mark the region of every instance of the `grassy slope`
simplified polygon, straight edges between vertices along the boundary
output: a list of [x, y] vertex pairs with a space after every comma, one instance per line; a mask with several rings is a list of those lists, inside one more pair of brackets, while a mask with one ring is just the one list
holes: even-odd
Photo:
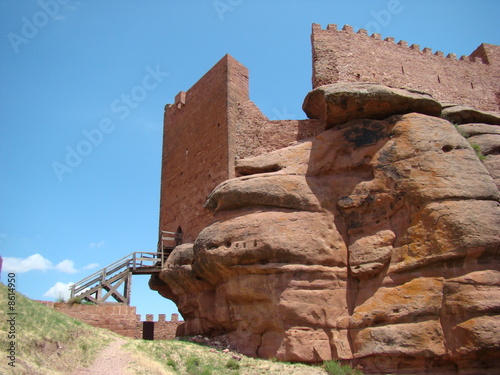
[[[152, 341], [134, 340], [125, 345], [128, 350], [135, 353], [133, 370], [135, 374], [147, 375], [152, 374], [158, 375], [173, 374], [186, 375], [190, 374], [197, 375], [233, 375], [268, 374], [306, 375], [327, 374], [323, 367], [316, 367], [299, 364], [292, 364], [251, 358], [243, 356], [240, 362], [232, 359], [232, 354], [212, 351], [209, 347], [182, 341]], [[153, 367], [146, 366], [148, 362], [159, 364], [163, 371], [152, 371]], [[140, 370], [143, 365], [149, 368]]]
[[16, 293], [16, 349], [16, 357], [15, 368], [9, 366], [6, 356], [9, 347], [7, 315], [8, 309], [7, 288], [4, 284], [0, 284], [0, 345], [2, 352], [0, 359], [0, 374], [67, 374], [79, 367], [90, 365], [101, 348], [117, 336], [111, 332], [97, 329], [27, 298], [20, 294]]

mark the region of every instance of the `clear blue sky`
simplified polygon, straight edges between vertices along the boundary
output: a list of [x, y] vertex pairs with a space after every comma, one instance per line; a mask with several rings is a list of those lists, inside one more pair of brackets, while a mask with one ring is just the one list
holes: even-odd
[[[305, 118], [300, 106], [311, 86], [311, 61], [310, 32], [312, 23], [350, 25], [355, 29], [364, 28], [426, 47], [467, 56], [482, 42], [500, 44], [500, 0], [464, 1], [374, 0], [370, 1], [224, 0], [173, 1], [167, 0], [40, 0], [0, 0], [0, 254], [5, 258], [4, 265], [16, 270], [18, 290], [31, 298], [51, 300], [55, 286], [73, 282], [133, 251], [155, 251], [157, 241], [163, 109], [179, 91], [188, 89], [225, 54], [229, 53], [250, 69], [251, 98], [269, 118]], [[147, 288], [148, 277], [133, 276], [132, 302], [141, 314], [177, 312], [175, 305]], [[78, 149], [82, 157], [67, 156]], [[94, 144], [89, 147], [86, 134], [92, 137]]]

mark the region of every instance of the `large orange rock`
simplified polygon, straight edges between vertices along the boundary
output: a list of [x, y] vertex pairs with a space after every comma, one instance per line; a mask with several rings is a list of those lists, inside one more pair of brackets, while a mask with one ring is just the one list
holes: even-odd
[[[402, 88], [394, 88], [375, 83], [334, 83], [316, 88], [307, 95], [303, 104], [303, 109], [310, 119], [321, 119], [325, 121], [327, 128], [342, 124], [350, 120], [359, 118], [382, 119], [393, 115], [414, 112], [437, 116], [441, 113], [441, 104], [425, 93]], [[364, 136], [372, 136], [370, 133]]]
[[479, 110], [465, 106], [464, 106], [450, 104], [443, 106], [442, 117], [448, 120], [453, 123], [457, 124], [476, 123], [483, 123], [496, 125], [500, 125], [500, 113], [496, 112], [484, 111]]
[[315, 138], [265, 155], [237, 161], [236, 171], [242, 176], [222, 183], [208, 196], [207, 206], [214, 214], [214, 222], [200, 233], [194, 244], [177, 246], [152, 288], [176, 302], [185, 320], [178, 334], [227, 334], [232, 343], [244, 354], [290, 361], [318, 362], [334, 358], [352, 361], [368, 372], [415, 373], [431, 372], [494, 373], [499, 365], [500, 263], [498, 259], [500, 244], [500, 193], [490, 173], [483, 165], [470, 145], [447, 120], [418, 113], [408, 113], [379, 120], [354, 119], [326, 131]]

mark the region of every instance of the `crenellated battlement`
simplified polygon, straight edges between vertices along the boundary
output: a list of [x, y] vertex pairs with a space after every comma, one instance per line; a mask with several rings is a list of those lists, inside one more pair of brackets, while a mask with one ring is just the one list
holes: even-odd
[[318, 24], [313, 24], [311, 37], [313, 48], [313, 87], [336, 82], [375, 82], [390, 86], [408, 88], [428, 92], [441, 101], [461, 103], [485, 110], [500, 110], [500, 46], [486, 44], [482, 44], [468, 56], [457, 57], [454, 53], [445, 54], [441, 51], [434, 52], [431, 48], [409, 43], [403, 40], [396, 41], [394, 37], [382, 38], [381, 34], [375, 33], [369, 35], [366, 29], [354, 30], [352, 26], [346, 24], [339, 30], [335, 24], [328, 24], [325, 30]]
[[153, 325], [153, 338], [156, 340], [162, 340], [173, 339], [176, 335], [177, 327], [184, 322], [179, 320], [179, 316], [177, 313], [171, 314], [171, 321], [166, 320], [166, 314], [158, 314], [158, 321], [154, 321], [154, 314], [146, 314], [145, 321], [141, 320], [141, 315], [136, 313], [136, 307], [126, 305], [119, 303], [112, 303], [96, 305], [58, 303], [47, 301], [37, 301], [48, 307], [80, 320], [95, 327], [108, 329], [118, 334], [132, 338], [143, 338], [144, 324], [146, 322]]
[[368, 38], [394, 44], [403, 48], [407, 48], [411, 52], [417, 52], [426, 55], [432, 55], [456, 61], [461, 61], [485, 64], [487, 63], [480, 57], [470, 55], [470, 56], [463, 55], [458, 60], [456, 54], [450, 52], [446, 57], [442, 51], [436, 51], [433, 55], [432, 49], [427, 47], [421, 48], [419, 44], [410, 44], [406, 41], [402, 40], [396, 43], [394, 37], [387, 37], [383, 40], [380, 33], [374, 33], [368, 36], [368, 31], [365, 29], [359, 29], [356, 33], [351, 25], [345, 25], [339, 30], [336, 24], [328, 24], [325, 30], [323, 30], [320, 24], [313, 24], [313, 33], [318, 32], [323, 32], [327, 31], [332, 32], [344, 32], [352, 34], [362, 35]]

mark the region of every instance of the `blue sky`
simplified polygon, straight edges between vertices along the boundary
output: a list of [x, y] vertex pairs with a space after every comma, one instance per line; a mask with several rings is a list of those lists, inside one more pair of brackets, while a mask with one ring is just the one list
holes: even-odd
[[[311, 61], [310, 32], [312, 23], [350, 25], [356, 30], [362, 28], [443, 52], [469, 55], [480, 43], [500, 44], [500, 2], [496, 0], [471, 1], [377, 0], [368, 1], [224, 0], [172, 1], [168, 0], [40, 0], [0, 0], [0, 253], [4, 258], [4, 282], [6, 268], [17, 271], [17, 289], [32, 299], [52, 300], [57, 288], [78, 280], [133, 251], [155, 251], [157, 240], [163, 110], [179, 91], [188, 89], [225, 54], [229, 53], [250, 69], [250, 97], [269, 118], [306, 118], [301, 109], [303, 98], [311, 88]], [[141, 314], [176, 313], [176, 306], [147, 287], [148, 276], [133, 276], [132, 303]]]

